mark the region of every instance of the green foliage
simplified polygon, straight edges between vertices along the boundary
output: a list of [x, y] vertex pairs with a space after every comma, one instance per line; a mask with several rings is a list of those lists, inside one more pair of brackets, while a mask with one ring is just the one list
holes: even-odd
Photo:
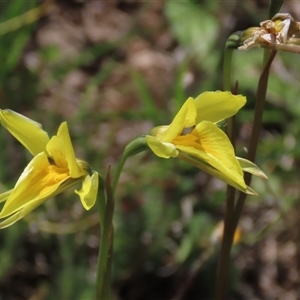
[[[188, 96], [194, 96], [205, 90], [221, 89], [221, 59], [225, 41], [233, 31], [245, 29], [243, 25], [257, 24], [258, 15], [266, 15], [266, 8], [259, 10], [252, 1], [246, 4], [239, 1], [171, 1], [166, 1], [160, 13], [153, 9], [147, 29], [138, 27], [149, 21], [144, 15], [155, 0], [126, 8], [134, 15], [124, 33], [113, 40], [94, 42], [85, 36], [82, 48], [74, 57], [65, 58], [60, 47], [54, 43], [45, 46], [35, 45], [35, 34], [45, 26], [49, 19], [25, 25], [16, 30], [0, 35], [0, 90], [1, 108], [8, 107], [38, 120], [49, 131], [55, 132], [62, 120], [67, 120], [78, 156], [88, 160], [93, 167], [104, 174], [108, 165], [116, 165], [126, 144], [135, 136], [145, 133], [154, 125], [167, 124]], [[174, 282], [182, 281], [182, 275], [187, 270], [192, 270], [195, 262], [211, 247], [215, 250], [219, 247], [211, 244], [211, 233], [223, 218], [225, 185], [181, 161], [160, 159], [151, 154], [142, 153], [127, 161], [116, 194], [115, 234], [113, 275], [117, 294], [131, 279], [136, 290], [155, 291], [155, 284], [163, 280], [162, 273], [173, 282], [172, 288], [165, 285], [162, 290], [172, 290], [170, 300], [174, 295]], [[78, 200], [72, 191], [59, 196], [34, 212], [28, 218], [1, 232], [0, 288], [10, 285], [15, 291], [14, 278], [9, 275], [19, 271], [19, 266], [30, 266], [20, 275], [24, 283], [29, 273], [38, 273], [40, 265], [48, 268], [28, 284], [35, 292], [39, 291], [44, 295], [39, 299], [93, 299], [99, 234], [95, 210], [85, 212], [78, 204]], [[254, 223], [250, 231], [244, 233], [241, 245], [235, 249], [234, 257], [240, 257], [258, 241], [262, 243], [272, 235], [285, 231], [292, 244], [298, 227], [297, 218], [272, 218], [268, 224], [263, 223], [263, 211], [268, 209], [279, 216], [287, 214], [294, 216], [295, 207], [299, 206], [299, 181], [300, 135], [299, 84], [300, 61], [295, 54], [279, 53], [274, 63], [270, 78], [257, 164], [269, 177], [268, 181], [254, 180], [252, 186], [261, 196], [250, 198], [246, 205], [244, 224]], [[247, 106], [237, 115], [237, 153], [244, 158], [253, 116], [255, 89], [261, 69], [262, 49], [253, 49], [243, 52], [234, 50], [232, 80], [239, 83], [238, 92], [247, 96]], [[1, 153], [0, 158], [0, 191], [11, 188], [30, 158], [18, 144], [0, 128]], [[174, 58], [174, 66], [169, 75], [170, 86], [165, 83], [165, 66], [149, 79], [146, 75], [150, 68], [135, 68], [126, 58], [138, 55], [138, 47], [160, 52]], [[0, 3], [0, 21], [4, 22], [37, 6], [38, 1], [11, 1]], [[197, 284], [212, 292], [216, 258], [211, 254], [203, 263]], [[38, 68], [30, 68], [24, 61], [24, 55], [33, 50], [39, 62]], [[111, 29], [120, 21], [126, 23], [125, 8], [114, 20]], [[156, 27], [153, 18], [159, 16], [165, 18], [163, 24]], [[32, 295], [26, 294], [26, 284], [17, 289], [28, 300]], [[141, 283], [136, 279], [150, 274], [154, 277]], [[247, 22], [237, 18], [237, 11], [248, 18]], [[59, 223], [59, 231], [53, 230], [54, 226], [44, 221]], [[241, 27], [232, 29], [224, 20]], [[238, 282], [240, 269], [232, 275]], [[34, 258], [28, 263], [28, 248]], [[238, 284], [233, 293], [243, 293]], [[69, 21], [69, 26], [76, 28], [76, 23]], [[68, 13], [75, 12], [68, 6]], [[105, 26], [100, 23], [98, 31]], [[83, 220], [85, 225], [78, 229]], [[16, 298], [10, 294], [7, 298]], [[145, 299], [144, 293], [139, 299]], [[69, 230], [69, 235], [62, 233]], [[255, 248], [257, 254], [261, 249]]]
[[206, 7], [207, 3], [203, 3], [201, 6], [189, 1], [166, 1], [165, 10], [175, 36], [183, 47], [187, 49], [193, 55], [195, 55], [197, 62], [205, 69], [214, 70], [216, 67], [217, 60], [214, 58], [221, 53], [213, 50], [218, 34], [218, 23], [217, 21]]

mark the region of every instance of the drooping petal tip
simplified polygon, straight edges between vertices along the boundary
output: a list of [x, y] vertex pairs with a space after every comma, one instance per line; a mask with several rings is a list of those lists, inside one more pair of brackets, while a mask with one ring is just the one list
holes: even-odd
[[251, 174], [255, 176], [259, 177], [263, 179], [268, 179], [267, 175], [255, 164], [252, 162], [246, 159], [238, 157], [236, 157], [243, 171]]
[[88, 210], [92, 207], [93, 207], [96, 201], [97, 197], [98, 190], [99, 184], [99, 176], [97, 172], [93, 172], [92, 176], [88, 175], [85, 177], [82, 183], [82, 187], [79, 191], [75, 190], [75, 193], [79, 195], [82, 204], [85, 209]]

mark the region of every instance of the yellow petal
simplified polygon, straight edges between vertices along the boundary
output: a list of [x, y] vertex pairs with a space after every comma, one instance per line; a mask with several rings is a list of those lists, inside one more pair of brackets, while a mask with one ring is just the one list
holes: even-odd
[[92, 176], [87, 175], [84, 179], [82, 183], [82, 187], [80, 191], [75, 190], [75, 193], [78, 194], [85, 209], [88, 210], [92, 207], [93, 207], [97, 198], [98, 189], [99, 181], [99, 176], [97, 172], [94, 172]]
[[181, 134], [184, 128], [189, 128], [195, 125], [196, 115], [196, 109], [195, 104], [193, 98], [189, 97], [183, 105], [173, 120], [171, 124], [167, 127], [165, 131], [156, 136], [164, 142], [171, 142], [176, 136]]
[[51, 198], [72, 187], [77, 184], [80, 180], [69, 179], [61, 184], [57, 189], [55, 189], [51, 195], [47, 194], [45, 194], [39, 198], [36, 198], [30, 201], [21, 207], [21, 209], [16, 211], [13, 213], [7, 218], [4, 221], [0, 222], [0, 229], [13, 225], [14, 223], [18, 221], [42, 204], [47, 200]]
[[186, 161], [202, 170], [211, 175], [221, 180], [227, 184], [247, 194], [256, 196], [258, 195], [253, 189], [248, 186], [245, 186], [245, 184], [239, 184], [240, 180], [236, 180], [229, 178], [214, 168], [207, 164], [194, 157], [191, 156], [184, 153], [180, 153], [178, 157]]
[[163, 142], [159, 139], [153, 136], [147, 135], [146, 137], [146, 141], [149, 147], [154, 153], [156, 155], [163, 158], [176, 157], [178, 154], [179, 153], [175, 146], [171, 143]]
[[0, 195], [0, 203], [6, 201], [10, 194], [12, 193], [13, 189], [12, 189], [10, 190], [9, 190], [1, 194]]
[[74, 151], [71, 141], [68, 129], [67, 123], [63, 122], [59, 127], [57, 135], [52, 137], [48, 144], [46, 148], [48, 153], [54, 161], [56, 166], [63, 168], [68, 168], [72, 178], [78, 178], [83, 176], [87, 174], [87, 171], [82, 169], [77, 162]]
[[1, 222], [0, 223], [0, 229], [2, 229], [8, 227], [12, 225], [21, 219], [24, 216], [22, 216], [20, 211], [18, 211], [18, 212], [14, 214], [8, 218]]
[[70, 178], [69, 174], [67, 169], [60, 169], [54, 165], [50, 164], [44, 151], [33, 158], [20, 177], [13, 190], [7, 199], [5, 204], [0, 214], [0, 218], [6, 217], [20, 210], [27, 205], [32, 205], [36, 202], [38, 202], [42, 199], [46, 200], [54, 195], [56, 191], [60, 186], [63, 183]]
[[226, 178], [233, 181], [241, 187], [246, 188], [246, 185], [243, 178], [243, 172], [235, 156], [233, 148], [226, 134], [213, 123], [208, 121], [204, 121], [199, 124], [196, 127], [191, 133], [184, 136], [180, 136], [174, 139], [173, 142], [177, 149], [201, 160], [217, 170]]
[[234, 95], [229, 92], [215, 91], [217, 92], [205, 92], [201, 94], [195, 99], [195, 103], [197, 112], [196, 124], [204, 120], [210, 121], [215, 123], [232, 116], [238, 112], [240, 108], [244, 106], [246, 102], [246, 97], [239, 95]]
[[26, 117], [11, 110], [5, 109], [7, 110], [0, 110], [0, 120], [2, 125], [25, 147], [29, 150], [32, 155], [35, 155], [45, 150], [47, 144], [49, 140], [48, 134], [43, 130], [40, 124]]
[[24, 206], [22, 209], [16, 212], [4, 220], [5, 221], [0, 222], [0, 229], [2, 229], [8, 227], [12, 225], [21, 219], [43, 203], [45, 200], [43, 199], [41, 199], [37, 201], [33, 201]]

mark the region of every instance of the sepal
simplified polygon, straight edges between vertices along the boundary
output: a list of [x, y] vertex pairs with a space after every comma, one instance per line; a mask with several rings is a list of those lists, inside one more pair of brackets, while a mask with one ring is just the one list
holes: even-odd
[[263, 179], [268, 179], [267, 175], [255, 164], [252, 162], [246, 159], [238, 157], [236, 157], [243, 171], [251, 174], [255, 176], [259, 177]]

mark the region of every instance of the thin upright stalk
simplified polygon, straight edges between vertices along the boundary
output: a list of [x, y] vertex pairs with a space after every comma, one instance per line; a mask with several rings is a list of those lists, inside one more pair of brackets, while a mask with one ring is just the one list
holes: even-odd
[[[231, 225], [232, 225], [231, 220], [234, 212], [235, 202], [235, 194], [236, 190], [232, 187], [228, 185], [226, 195], [226, 205], [224, 223], [223, 237], [222, 241], [217, 270], [216, 286], [215, 293], [215, 299], [221, 299], [222, 296], [225, 295], [227, 284], [227, 279], [229, 274], [230, 264], [230, 253], [233, 241], [233, 235], [231, 234], [232, 230]], [[225, 49], [224, 55], [223, 72], [223, 82], [224, 90], [231, 90], [231, 67], [233, 51], [232, 49]], [[235, 142], [234, 135], [234, 118], [230, 118], [226, 120], [226, 132], [234, 147]]]
[[227, 288], [230, 266], [230, 256], [233, 240], [232, 228], [232, 224], [231, 220], [234, 212], [235, 200], [235, 188], [228, 186], [227, 189], [226, 208], [225, 212], [224, 225], [223, 236], [219, 258], [217, 272], [216, 284], [215, 289], [215, 299], [218, 300], [225, 299]]
[[[265, 50], [264, 55], [264, 68], [259, 80], [256, 97], [256, 102], [254, 120], [253, 125], [248, 152], [247, 159], [251, 161], [255, 162], [257, 148], [262, 124], [263, 114], [265, 103], [267, 89], [268, 83], [269, 73], [271, 65], [276, 55], [277, 51], [273, 50], [269, 54], [269, 50]], [[246, 200], [246, 194], [240, 193], [235, 209], [233, 218], [232, 223], [233, 221], [233, 230], [235, 230], [237, 226], [245, 200]], [[250, 185], [252, 177], [250, 173], [245, 173], [245, 184]]]
[[[233, 191], [229, 188], [227, 193], [225, 217], [224, 224], [224, 232], [217, 274], [217, 278], [215, 292], [215, 299], [218, 300], [226, 299], [228, 281], [230, 265], [230, 256], [235, 230], [236, 230], [241, 213], [247, 194], [241, 192], [236, 205], [235, 203]], [[253, 126], [247, 158], [254, 163], [259, 139], [260, 131], [262, 124], [263, 113], [265, 102], [270, 67], [272, 62], [276, 55], [276, 51], [272, 51], [270, 56], [266, 52], [264, 55], [264, 68], [259, 80], [256, 97], [256, 101]], [[245, 183], [249, 185], [251, 181], [251, 173], [245, 173]], [[265, 62], [267, 58], [267, 64]]]
[[100, 238], [99, 252], [98, 259], [97, 271], [96, 294], [96, 299], [102, 300], [111, 299], [111, 264], [113, 244], [113, 228], [112, 221], [114, 209], [114, 201], [113, 197], [109, 172], [111, 172], [109, 168], [107, 175], [105, 186], [105, 194], [102, 186], [101, 190], [103, 199], [99, 199], [99, 204], [98, 206], [101, 225], [100, 226], [101, 233]]
[[[233, 50], [231, 49], [225, 49], [224, 53], [223, 64], [223, 87], [224, 91], [231, 91], [231, 70], [232, 60]], [[232, 118], [228, 118], [226, 121], [226, 125], [225, 129], [228, 136], [230, 140], [232, 139], [233, 127], [233, 120]]]
[[100, 240], [98, 260], [97, 271], [96, 296], [98, 300], [104, 300], [111, 299], [111, 273], [113, 250], [113, 243], [114, 235], [113, 222], [114, 204], [115, 194], [119, 179], [127, 158], [144, 150], [148, 149], [145, 143], [145, 137], [139, 137], [127, 145], [119, 162], [115, 171], [113, 182], [111, 184], [110, 171], [110, 167], [108, 171], [105, 183], [101, 182], [98, 195], [98, 206], [100, 221], [100, 232], [101, 230]]

